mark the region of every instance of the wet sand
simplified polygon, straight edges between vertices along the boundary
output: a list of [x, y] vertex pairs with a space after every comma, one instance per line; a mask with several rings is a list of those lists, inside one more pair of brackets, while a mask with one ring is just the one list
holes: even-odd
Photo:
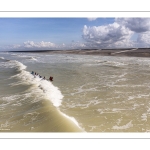
[[80, 49], [72, 50], [36, 50], [20, 51], [11, 51], [14, 52], [31, 52], [36, 53], [34, 52], [39, 53], [51, 53], [68, 54], [79, 54], [90, 55], [94, 55], [111, 56], [124, 56], [141, 57], [150, 57], [150, 48], [128, 48], [126, 49], [82, 49], [78, 50]]

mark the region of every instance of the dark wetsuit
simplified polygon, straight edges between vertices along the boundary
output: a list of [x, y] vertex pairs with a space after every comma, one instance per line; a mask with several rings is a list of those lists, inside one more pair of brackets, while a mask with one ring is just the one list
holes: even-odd
[[53, 81], [53, 77], [50, 77], [49, 80], [52, 81]]

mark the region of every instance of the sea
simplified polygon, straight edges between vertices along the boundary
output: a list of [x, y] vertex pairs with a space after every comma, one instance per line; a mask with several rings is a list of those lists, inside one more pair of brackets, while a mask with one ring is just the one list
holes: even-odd
[[[0, 132], [114, 132], [150, 132], [150, 59], [142, 57], [109, 56], [91, 55], [67, 54], [50, 53], [46, 52], [42, 53], [20, 52], [0, 52]], [[48, 80], [51, 75], [53, 77], [53, 81]], [[32, 71], [37, 74], [31, 74]], [[40, 79], [39, 75], [42, 76]]]

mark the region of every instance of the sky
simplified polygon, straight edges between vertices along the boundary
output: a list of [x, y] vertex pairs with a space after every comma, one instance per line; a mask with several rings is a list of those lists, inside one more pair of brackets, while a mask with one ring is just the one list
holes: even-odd
[[101, 18], [67, 18], [60, 18], [0, 18], [0, 51], [23, 50], [52, 50], [63, 49], [61, 50], [68, 49], [85, 49], [90, 48], [102, 49], [113, 48], [135, 48], [146, 47], [144, 48], [150, 47], [150, 18]]

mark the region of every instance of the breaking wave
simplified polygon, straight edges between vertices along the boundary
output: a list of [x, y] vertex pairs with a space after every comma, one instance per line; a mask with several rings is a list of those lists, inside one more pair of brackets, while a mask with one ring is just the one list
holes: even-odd
[[41, 93], [38, 94], [44, 94], [44, 96], [50, 100], [55, 107], [59, 107], [61, 104], [63, 96], [61, 93], [61, 91], [57, 88], [59, 87], [56, 87], [49, 81], [42, 79], [37, 76], [34, 76], [29, 72], [25, 70], [27, 66], [26, 66], [21, 63], [17, 61], [11, 61], [8, 63], [8, 67], [12, 67], [16, 68], [19, 72], [19, 73], [11, 77], [11, 78], [15, 78], [16, 77], [21, 79], [21, 81], [16, 83], [12, 83], [11, 86], [15, 86], [21, 84], [32, 84], [36, 88], [41, 89]]

